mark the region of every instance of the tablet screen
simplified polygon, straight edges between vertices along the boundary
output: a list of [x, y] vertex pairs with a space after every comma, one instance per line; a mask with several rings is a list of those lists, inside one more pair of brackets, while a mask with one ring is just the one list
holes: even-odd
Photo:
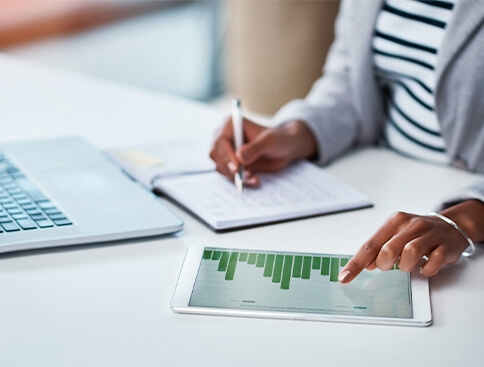
[[395, 318], [413, 318], [410, 274], [399, 270], [397, 265], [390, 271], [364, 271], [349, 284], [343, 285], [337, 281], [339, 273], [351, 257], [345, 256], [301, 253], [248, 251], [207, 247], [204, 250], [192, 293], [189, 302], [189, 306], [285, 312], [384, 317]]

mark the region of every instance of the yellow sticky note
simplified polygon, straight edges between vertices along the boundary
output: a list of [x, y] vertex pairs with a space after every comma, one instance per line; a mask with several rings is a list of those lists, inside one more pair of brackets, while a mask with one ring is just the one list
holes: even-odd
[[118, 155], [134, 165], [146, 167], [152, 167], [164, 165], [165, 163], [164, 161], [158, 158], [152, 156], [145, 152], [138, 150], [129, 150], [127, 151], [118, 152]]

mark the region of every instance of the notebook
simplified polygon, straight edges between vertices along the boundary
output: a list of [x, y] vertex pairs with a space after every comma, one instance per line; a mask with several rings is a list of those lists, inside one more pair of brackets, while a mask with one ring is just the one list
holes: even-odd
[[132, 179], [100, 151], [82, 138], [71, 137], [57, 139], [22, 142], [0, 145], [0, 253], [32, 249], [110, 241], [166, 234], [181, 230], [183, 226], [182, 220], [169, 210], [154, 194]]
[[161, 195], [166, 196], [184, 208], [212, 229], [220, 232], [320, 215], [368, 207], [372, 205], [369, 199], [357, 190], [316, 165], [308, 161], [297, 162], [281, 172], [273, 174], [260, 174], [261, 184], [258, 188], [245, 188], [242, 194], [238, 193], [233, 183], [215, 171], [213, 163], [208, 157], [208, 146], [186, 141], [170, 143], [177, 146], [167, 151], [162, 147], [156, 145], [128, 148], [109, 152], [110, 156], [134, 178]]

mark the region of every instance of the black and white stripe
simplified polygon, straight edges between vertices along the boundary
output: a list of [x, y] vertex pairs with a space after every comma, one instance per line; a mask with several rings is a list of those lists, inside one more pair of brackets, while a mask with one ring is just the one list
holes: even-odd
[[446, 26], [452, 15], [452, 11], [456, 0], [436, 0], [432, 1], [416, 0], [385, 0], [384, 4], [377, 20], [373, 42], [374, 61], [376, 74], [386, 92], [385, 97], [387, 110], [385, 128], [385, 136], [389, 146], [405, 154], [427, 160], [445, 163], [449, 162], [435, 110], [434, 88], [436, 83], [435, 74], [438, 51], [444, 37]]

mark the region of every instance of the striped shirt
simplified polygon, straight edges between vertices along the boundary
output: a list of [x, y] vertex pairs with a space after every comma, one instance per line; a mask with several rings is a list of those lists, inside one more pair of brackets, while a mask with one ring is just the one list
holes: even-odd
[[373, 52], [375, 71], [383, 90], [386, 109], [384, 129], [385, 140], [391, 148], [407, 155], [425, 160], [448, 164], [449, 160], [435, 110], [435, 97], [434, 92], [436, 83], [435, 72], [438, 52], [445, 34], [446, 26], [452, 16], [455, 0], [426, 1], [422, 0], [385, 0], [383, 7], [377, 19], [373, 41]]

